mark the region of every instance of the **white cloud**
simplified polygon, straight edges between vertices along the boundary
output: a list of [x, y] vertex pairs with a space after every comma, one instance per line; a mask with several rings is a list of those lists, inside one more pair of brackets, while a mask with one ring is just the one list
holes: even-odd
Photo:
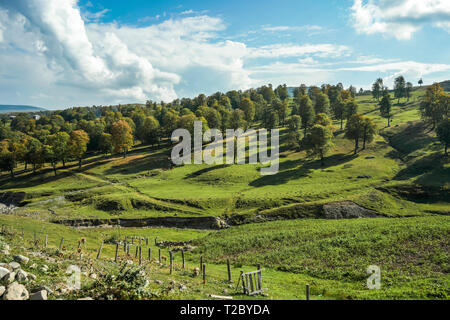
[[[26, 55], [28, 60], [34, 60], [40, 72], [45, 74], [49, 80], [48, 91], [53, 85], [54, 95], [67, 95], [67, 104], [72, 98], [68, 90], [83, 92], [82, 97], [77, 96], [76, 103], [108, 103], [150, 99], [169, 101], [179, 96], [197, 94], [203, 91], [209, 92], [250, 86], [250, 80], [247, 72], [244, 68], [243, 58], [247, 52], [245, 44], [229, 41], [214, 42], [217, 33], [225, 28], [221, 19], [204, 16], [194, 16], [176, 20], [170, 19], [159, 24], [146, 27], [121, 26], [114, 24], [85, 23], [75, 0], [19, 0], [14, 3], [6, 0], [0, 0], [0, 21], [6, 24], [9, 36], [0, 45], [0, 54], [3, 62], [6, 58], [20, 60], [19, 54]], [[30, 87], [36, 90], [28, 96], [38, 98], [38, 91], [44, 88], [25, 78], [31, 72], [18, 72], [10, 67], [6, 68], [0, 67], [0, 77], [23, 77], [23, 83], [29, 82]], [[198, 70], [198, 79], [192, 79], [193, 70]], [[36, 101], [48, 106], [48, 100], [43, 99]], [[18, 47], [24, 51], [16, 52]], [[6, 13], [1, 7], [8, 9]]]
[[249, 48], [248, 58], [271, 58], [294, 57], [298, 57], [308, 55], [313, 55], [321, 57], [337, 57], [342, 56], [348, 54], [351, 50], [349, 47], [340, 45], [328, 44], [307, 44], [303, 45], [285, 44], [276, 44], [274, 45], [269, 45], [256, 48]]
[[450, 1], [446, 0], [369, 0], [365, 3], [361, 0], [355, 0], [351, 9], [354, 26], [359, 33], [373, 34], [378, 33], [386, 35], [391, 35], [400, 40], [407, 40], [411, 38], [413, 34], [419, 30], [426, 24], [430, 24], [436, 27], [442, 28], [450, 32]]
[[320, 26], [314, 25], [306, 25], [302, 26], [263, 26], [261, 30], [271, 32], [290, 31], [320, 31], [324, 29]]
[[[450, 64], [438, 64], [422, 63], [414, 61], [398, 61], [400, 62], [395, 62], [361, 66], [341, 68], [336, 69], [336, 71], [370, 72], [375, 73], [388, 73], [388, 75], [384, 77], [385, 83], [392, 86], [393, 81], [397, 76], [402, 75], [407, 79], [419, 79], [425, 76], [438, 73], [446, 73], [450, 71]], [[446, 80], [445, 75], [441, 80]], [[437, 79], [433, 80], [437, 82]]]

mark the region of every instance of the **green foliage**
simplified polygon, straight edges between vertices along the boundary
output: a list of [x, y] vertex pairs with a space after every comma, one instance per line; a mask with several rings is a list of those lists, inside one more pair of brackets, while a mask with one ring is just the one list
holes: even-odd
[[388, 121], [388, 127], [390, 127], [390, 122], [392, 118], [391, 107], [392, 109], [391, 100], [389, 94], [385, 94], [382, 99], [380, 103], [380, 113], [382, 117], [387, 119]]
[[436, 132], [437, 136], [444, 146], [445, 151], [444, 151], [447, 156], [448, 154], [448, 147], [450, 144], [450, 119], [444, 119], [437, 127]]
[[317, 124], [312, 127], [310, 131], [307, 135], [305, 139], [305, 148], [308, 152], [308, 156], [313, 157], [319, 156], [321, 160], [322, 165], [324, 165], [324, 157], [327, 152], [332, 148], [333, 144], [332, 145], [333, 132], [330, 126], [325, 126]]

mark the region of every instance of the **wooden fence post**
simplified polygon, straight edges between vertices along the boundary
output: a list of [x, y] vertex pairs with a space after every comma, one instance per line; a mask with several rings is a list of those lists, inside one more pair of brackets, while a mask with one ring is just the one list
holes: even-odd
[[136, 246], [135, 256], [135, 260], [138, 256], [138, 248], [140, 247]]
[[185, 269], [185, 255], [184, 250], [181, 251], [182, 257], [182, 267], [184, 271]]
[[114, 261], [117, 263], [118, 258], [119, 244], [120, 243], [116, 243], [115, 259]]
[[100, 258], [103, 246], [103, 242], [102, 240], [100, 247], [98, 251], [97, 258], [98, 260]]
[[202, 267], [203, 271], [203, 284], [206, 284], [206, 266], [207, 265], [203, 264], [203, 269]]
[[306, 284], [306, 300], [310, 300], [310, 288], [309, 284]]
[[143, 247], [139, 246], [139, 265], [143, 264], [142, 263], [142, 248]]
[[150, 263], [151, 260], [151, 248], [148, 248], [148, 259]]
[[44, 245], [46, 249], [47, 247], [48, 241], [48, 237], [46, 233], [45, 238], [45, 240]]
[[62, 236], [60, 243], [59, 249], [61, 252], [62, 248], [64, 239]]
[[173, 272], [173, 255], [172, 251], [169, 251], [170, 263], [170, 274], [174, 273]]
[[160, 264], [161, 262], [161, 248], [159, 248], [158, 257], [159, 257], [158, 260]]
[[231, 284], [232, 282], [231, 269], [230, 265], [230, 261], [231, 260], [227, 259], [227, 264], [228, 280]]

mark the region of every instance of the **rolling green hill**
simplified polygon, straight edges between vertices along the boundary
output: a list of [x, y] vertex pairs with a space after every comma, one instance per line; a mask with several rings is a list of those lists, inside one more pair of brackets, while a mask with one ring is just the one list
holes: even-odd
[[[280, 172], [273, 176], [260, 176], [261, 165], [185, 165], [170, 169], [168, 160], [171, 150], [169, 145], [136, 147], [126, 159], [121, 156], [90, 155], [80, 171], [76, 162], [68, 162], [66, 168], [59, 167], [57, 177], [48, 166], [35, 173], [20, 167], [14, 180], [5, 173], [0, 177], [0, 194], [24, 192], [25, 198], [18, 208], [0, 216], [0, 223], [24, 229], [28, 235], [51, 233], [52, 246], [56, 248], [61, 237], [67, 239], [67, 255], [76, 249], [76, 238], [88, 238], [87, 252], [93, 256], [102, 240], [122, 239], [125, 234], [175, 241], [193, 240], [193, 250], [187, 254], [189, 267], [197, 266], [201, 256], [207, 261], [210, 280], [207, 286], [200, 286], [190, 272], [181, 270], [169, 277], [166, 264], [152, 264], [145, 269], [161, 279], [183, 281], [194, 289], [178, 296], [165, 296], [161, 298], [204, 298], [205, 294], [229, 290], [238, 298], [248, 298], [230, 288], [223, 280], [226, 260], [230, 259], [234, 279], [243, 270], [253, 270], [258, 263], [264, 268], [265, 284], [272, 299], [302, 299], [305, 282], [310, 283], [316, 299], [448, 299], [450, 295], [449, 283], [450, 221], [450, 160], [443, 155], [443, 146], [420, 118], [418, 102], [425, 89], [416, 87], [411, 98], [393, 101], [393, 122], [389, 128], [372, 96], [357, 96], [359, 112], [373, 119], [377, 125], [379, 134], [367, 148], [354, 155], [352, 141], [346, 139], [342, 131], [336, 131], [333, 147], [322, 166], [319, 160], [308, 158], [305, 151], [289, 150], [284, 144], [287, 134], [286, 128], [281, 128]], [[370, 265], [381, 266], [383, 290], [371, 291], [366, 288], [366, 268]], [[107, 242], [104, 249], [106, 258], [114, 257], [115, 244]], [[71, 226], [92, 226], [88, 229], [67, 227], [64, 223]], [[175, 228], [166, 221], [178, 221]], [[151, 225], [160, 228], [136, 228]], [[124, 228], [112, 228], [120, 223]], [[160, 249], [151, 243], [150, 248]], [[136, 261], [132, 254], [128, 259]], [[106, 268], [103, 263], [97, 268]]]
[[43, 108], [31, 106], [23, 105], [0, 105], [0, 113], [13, 113], [30, 112], [34, 112], [45, 111], [45, 109]]

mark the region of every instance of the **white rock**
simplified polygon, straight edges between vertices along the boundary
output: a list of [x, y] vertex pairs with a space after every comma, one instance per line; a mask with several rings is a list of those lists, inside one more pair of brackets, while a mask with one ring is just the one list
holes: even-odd
[[94, 299], [90, 297], [84, 297], [86, 298], [81, 298], [77, 300], [79, 301], [93, 301]]
[[17, 282], [13, 282], [13, 283], [9, 285], [3, 297], [3, 300], [28, 300], [29, 298], [29, 294], [25, 287]]
[[28, 272], [28, 277], [33, 280], [36, 280], [37, 276], [36, 278], [36, 275], [29, 273]]
[[18, 262], [12, 261], [14, 262], [9, 263], [9, 265], [13, 270], [20, 269], [21, 267], [21, 266]]
[[41, 291], [31, 294], [30, 299], [31, 300], [46, 300], [48, 299], [48, 295], [46, 290], [41, 290]]
[[3, 267], [0, 267], [0, 280], [4, 278], [4, 277], [10, 273], [10, 270], [7, 269]]
[[3, 286], [0, 286], [0, 297], [3, 295], [6, 290], [7, 289]]
[[26, 257], [22, 255], [16, 255], [15, 257], [14, 255], [14, 260], [22, 264], [27, 264], [29, 262], [29, 258]]
[[17, 271], [16, 278], [17, 281], [22, 282], [28, 281], [28, 276], [27, 272], [24, 271], [20, 269], [20, 270]]
[[93, 273], [94, 274], [90, 274], [90, 278], [95, 280], [96, 278], [97, 280], [97, 275]]
[[7, 285], [8, 285], [14, 282], [16, 275], [16, 273], [14, 272], [10, 272], [10, 273], [3, 277], [2, 281]]

